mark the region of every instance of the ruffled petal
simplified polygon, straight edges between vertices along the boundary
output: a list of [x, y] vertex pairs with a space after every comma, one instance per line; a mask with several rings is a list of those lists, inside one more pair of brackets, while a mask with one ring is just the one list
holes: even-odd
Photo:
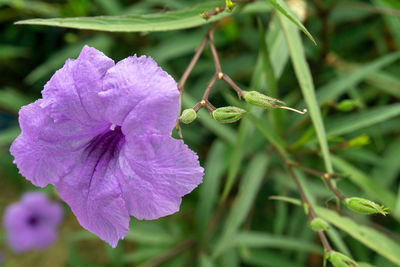
[[123, 193], [128, 207], [129, 213], [139, 219], [144, 219], [151, 220], [178, 212], [182, 196], [189, 193], [202, 182], [203, 170], [199, 163], [197, 155], [186, 146], [182, 140], [177, 140], [167, 135], [150, 135], [138, 137], [126, 143], [122, 149], [119, 160], [119, 164], [121, 175], [118, 175]]
[[[121, 125], [126, 124], [123, 130], [125, 132], [134, 134], [138, 133], [143, 134], [147, 132], [156, 133], [168, 133], [172, 130], [177, 118], [178, 101], [179, 93], [176, 83], [173, 78], [160, 68], [154, 60], [149, 57], [142, 56], [140, 57], [132, 56], [121, 61], [107, 71], [104, 80], [104, 91], [98, 94], [105, 99], [104, 100], [107, 106], [106, 112], [107, 120], [116, 125]], [[130, 122], [124, 122], [125, 120]]]
[[[107, 242], [114, 248], [117, 244], [118, 240], [123, 238], [129, 232], [129, 223], [130, 217], [123, 198], [121, 189], [117, 176], [118, 148], [112, 149], [109, 146], [112, 140], [103, 136], [102, 139], [96, 140], [96, 144], [88, 147], [80, 156], [76, 155], [80, 161], [75, 166], [73, 170], [55, 185], [61, 197], [71, 208], [81, 225], [88, 230], [94, 233]], [[105, 142], [108, 144], [101, 144], [98, 142]]]
[[78, 124], [68, 121], [56, 124], [51, 117], [48, 116], [41, 106], [43, 100], [39, 100], [21, 108], [19, 114], [19, 121], [22, 132], [13, 143], [10, 148], [10, 152], [14, 157], [14, 162], [17, 166], [21, 174], [33, 183], [34, 185], [43, 187], [50, 183], [54, 183], [62, 176], [69, 172], [75, 162], [74, 152], [78, 150], [100, 131], [102, 126], [98, 125], [99, 129], [82, 127]]
[[85, 46], [76, 60], [67, 60], [64, 66], [54, 74], [50, 80], [45, 86], [42, 92], [43, 98], [42, 107], [49, 111], [49, 114], [57, 121], [71, 120], [78, 121], [82, 124], [91, 124], [95, 121], [100, 121], [104, 120], [104, 104], [98, 95], [102, 88], [103, 77], [107, 70], [114, 66], [114, 61], [109, 58], [99, 51], [94, 48]]

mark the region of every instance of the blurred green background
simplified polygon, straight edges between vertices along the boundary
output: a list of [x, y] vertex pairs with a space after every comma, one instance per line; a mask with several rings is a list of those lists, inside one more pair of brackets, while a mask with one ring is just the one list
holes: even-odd
[[[275, 152], [255, 126], [246, 119], [232, 125], [217, 124], [204, 110], [196, 121], [182, 129], [185, 142], [197, 153], [206, 172], [204, 183], [183, 199], [180, 213], [154, 221], [132, 221], [131, 231], [115, 250], [81, 227], [65, 204], [65, 220], [61, 227], [59, 241], [46, 251], [15, 255], [6, 247], [4, 230], [0, 228], [0, 249], [6, 256], [5, 266], [162, 266], [295, 266], [322, 266], [322, 248], [316, 235], [308, 228], [306, 215], [301, 207], [269, 199], [272, 194], [298, 198], [298, 192]], [[389, 206], [392, 216], [364, 216], [351, 213], [344, 207], [341, 212], [350, 215], [357, 222], [380, 230], [396, 242], [400, 242], [400, 193], [399, 189], [400, 107], [398, 103], [400, 96], [400, 2], [396, 0], [334, 1], [316, 1], [305, 1], [305, 25], [317, 41], [317, 47], [302, 33], [303, 42], [324, 120], [335, 171], [346, 176], [336, 184], [346, 196], [362, 196]], [[209, 26], [168, 32], [116, 33], [37, 26], [13, 25], [15, 21], [32, 18], [141, 14], [183, 9], [203, 2], [178, 0], [163, 1], [93, 0], [46, 1], [32, 0], [0, 0], [0, 214], [26, 191], [37, 190], [19, 174], [8, 151], [12, 141], [19, 133], [17, 115], [20, 107], [37, 99], [45, 83], [68, 58], [76, 58], [84, 44], [97, 48], [116, 61], [134, 54], [151, 56], [178, 81]], [[263, 39], [269, 44], [270, 56], [278, 83], [278, 97], [294, 107], [304, 108], [304, 101], [289, 56], [288, 47], [278, 20], [272, 8], [246, 13], [238, 13], [221, 21], [214, 35], [223, 70], [245, 89], [269, 93], [262, 65], [258, 17], [266, 30]], [[324, 165], [310, 117], [278, 110], [279, 123], [274, 122], [270, 112], [255, 108], [251, 112], [257, 115], [266, 127], [272, 126], [286, 142], [290, 155], [304, 165], [324, 172]], [[339, 229], [333, 229], [328, 232], [333, 247], [361, 262], [368, 262], [376, 266], [388, 267], [396, 265]], [[191, 107], [199, 100], [214, 72], [210, 49], [206, 48], [185, 87], [184, 106]], [[301, 180], [313, 200], [323, 207], [335, 207], [335, 199], [320, 179], [298, 172]], [[232, 104], [234, 94], [220, 81], [213, 90], [209, 100], [217, 107]], [[232, 190], [223, 202], [220, 198], [228, 177], [236, 177]], [[58, 200], [56, 192], [49, 186], [43, 190]], [[289, 5], [296, 6], [299, 1], [292, 0]]]

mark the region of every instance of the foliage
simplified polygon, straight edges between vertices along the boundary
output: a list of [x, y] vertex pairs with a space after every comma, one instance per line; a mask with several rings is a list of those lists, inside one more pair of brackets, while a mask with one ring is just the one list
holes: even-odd
[[[236, 5], [231, 12], [226, 10], [213, 15], [215, 8], [224, 6], [225, 1], [148, 1], [100, 0], [90, 1], [0, 0], [0, 147], [0, 214], [24, 192], [37, 189], [19, 175], [8, 151], [10, 143], [19, 133], [17, 114], [20, 107], [38, 98], [45, 82], [67, 59], [76, 57], [84, 44], [94, 46], [116, 60], [135, 54], [152, 56], [178, 82], [207, 31], [218, 20], [213, 38], [223, 71], [245, 91], [256, 91], [301, 110], [307, 109], [309, 113], [302, 115], [281, 109], [262, 109], [238, 99], [228, 85], [218, 80], [209, 98], [215, 107], [235, 106], [240, 109], [240, 121], [230, 124], [220, 124], [202, 108], [190, 123], [180, 125], [184, 140], [198, 154], [206, 173], [202, 184], [191, 194], [184, 197], [180, 212], [156, 221], [133, 221], [128, 237], [114, 250], [81, 227], [65, 205], [65, 219], [58, 242], [48, 251], [14, 255], [7, 249], [2, 228], [0, 250], [6, 252], [5, 266], [183, 266], [191, 264], [199, 266], [322, 266], [325, 257], [323, 246], [307, 220], [310, 211], [330, 224], [325, 232], [333, 249], [363, 265], [367, 262], [374, 266], [395, 266], [400, 264], [400, 200], [398, 152], [400, 148], [400, 51], [400, 6], [397, 1], [384, 0], [324, 1], [258, 1]], [[192, 109], [202, 97], [210, 78], [215, 72], [212, 53], [207, 45], [186, 83], [183, 98], [183, 109]], [[388, 216], [356, 214], [346, 207], [331, 187], [336, 188], [346, 197], [360, 197], [389, 207]], [[299, 206], [299, 189], [291, 179], [292, 171], [311, 206]], [[57, 200], [57, 192], [49, 186], [43, 190]], [[199, 16], [205, 11], [212, 16], [207, 20]]]

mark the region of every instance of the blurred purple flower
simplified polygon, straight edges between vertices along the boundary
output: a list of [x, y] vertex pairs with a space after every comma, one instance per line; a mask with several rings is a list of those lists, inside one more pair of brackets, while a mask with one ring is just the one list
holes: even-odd
[[69, 204], [81, 225], [115, 247], [118, 241], [128, 234], [130, 215], [140, 219], [154, 219], [174, 213], [179, 210], [182, 196], [189, 193], [202, 182], [203, 170], [199, 164], [197, 155], [182, 142], [169, 136], [177, 118], [179, 92], [175, 80], [161, 69], [153, 59], [144, 56], [138, 57], [129, 57], [115, 64], [112, 60], [96, 49], [85, 46], [76, 60], [67, 60], [63, 68], [57, 71], [45, 86], [42, 92], [43, 98], [20, 109], [19, 120], [22, 131], [21, 135], [15, 140], [10, 149], [21, 174], [37, 186], [55, 185], [61, 197]]
[[61, 223], [63, 215], [61, 206], [57, 203], [50, 202], [47, 198], [45, 194], [38, 192], [25, 193], [20, 202], [14, 203], [8, 206], [5, 212], [3, 220], [3, 224], [7, 234], [7, 241], [9, 245], [14, 252], [19, 253], [34, 249], [44, 249], [50, 245], [56, 240], [58, 225]]

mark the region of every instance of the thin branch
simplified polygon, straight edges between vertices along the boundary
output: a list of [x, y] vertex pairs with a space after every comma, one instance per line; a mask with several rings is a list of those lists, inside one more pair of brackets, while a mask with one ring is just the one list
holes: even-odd
[[212, 27], [208, 33], [208, 36], [210, 47], [212, 53], [213, 59], [215, 66], [216, 72], [219, 73], [221, 72], [221, 66], [218, 55], [214, 42], [214, 33], [215, 27]]
[[209, 83], [208, 84], [208, 85], [203, 95], [202, 100], [208, 100], [209, 95], [215, 84], [218, 79], [218, 75], [216, 74], [214, 74]]
[[[287, 163], [287, 161], [283, 158], [282, 158], [290, 174], [298, 189], [301, 198], [303, 203], [306, 205], [308, 211], [307, 214], [309, 222], [311, 222], [315, 217], [315, 213], [312, 207], [312, 206], [308, 200], [300, 183], [296, 175], [293, 170], [291, 165]], [[319, 230], [318, 234], [320, 238], [321, 242], [328, 253], [333, 250], [324, 232]]]
[[240, 99], [243, 96], [244, 92], [245, 91], [241, 89], [228, 75], [224, 74], [223, 73], [222, 78], [223, 80], [235, 90], [239, 97]]
[[305, 172], [306, 173], [322, 178], [328, 187], [336, 197], [345, 202], [346, 201], [346, 197], [334, 186], [333, 185], [331, 181], [332, 178], [337, 178], [338, 176], [337, 174], [333, 174], [321, 172], [316, 170], [305, 167], [296, 162], [289, 162], [288, 165], [295, 167]]

